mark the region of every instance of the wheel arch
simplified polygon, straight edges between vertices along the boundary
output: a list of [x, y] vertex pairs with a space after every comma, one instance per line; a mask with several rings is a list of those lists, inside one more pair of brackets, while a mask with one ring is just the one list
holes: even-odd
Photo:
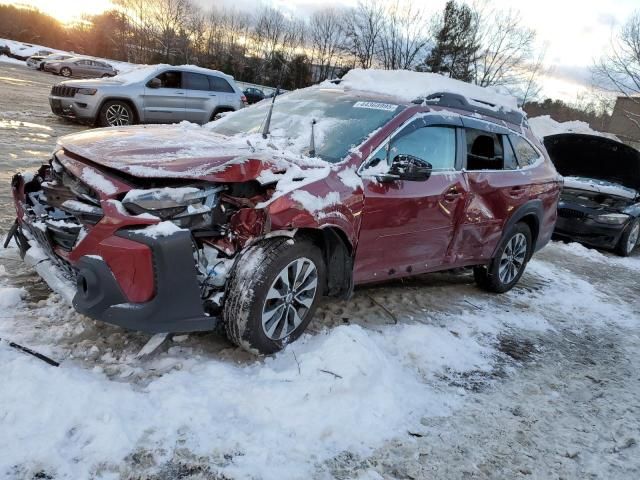
[[[531, 231], [532, 243], [531, 256], [538, 248], [538, 242], [540, 231], [540, 227], [544, 212], [542, 200], [538, 199], [534, 199], [519, 207], [508, 219], [503, 228], [503, 235], [507, 231], [514, 225], [521, 222], [526, 224]], [[499, 242], [496, 250], [499, 248], [500, 242]], [[496, 251], [492, 253], [495, 255]]]
[[325, 295], [336, 297], [342, 299], [347, 299], [351, 297], [353, 290], [353, 258], [354, 248], [348, 238], [347, 234], [341, 228], [334, 226], [325, 226], [317, 229], [313, 228], [301, 228], [297, 230], [294, 238], [307, 239], [311, 241], [321, 249], [325, 260], [327, 276], [326, 277]]
[[106, 103], [112, 101], [121, 101], [125, 103], [131, 107], [135, 117], [134, 121], [136, 123], [140, 122], [140, 114], [136, 105], [134, 101], [127, 97], [115, 96], [109, 96], [102, 99], [96, 112], [96, 116], [95, 121], [96, 123], [100, 121], [100, 115], [103, 108]]

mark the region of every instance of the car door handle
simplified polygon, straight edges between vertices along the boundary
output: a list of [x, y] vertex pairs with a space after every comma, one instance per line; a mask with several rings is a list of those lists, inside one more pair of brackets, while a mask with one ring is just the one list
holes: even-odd
[[215, 94], [208, 94], [208, 96], [213, 97], [218, 96]]
[[453, 201], [459, 198], [463, 194], [456, 187], [452, 187], [445, 193], [444, 198], [447, 201]]
[[177, 91], [173, 93], [176, 93], [174, 94], [180, 95], [184, 95], [184, 92]]

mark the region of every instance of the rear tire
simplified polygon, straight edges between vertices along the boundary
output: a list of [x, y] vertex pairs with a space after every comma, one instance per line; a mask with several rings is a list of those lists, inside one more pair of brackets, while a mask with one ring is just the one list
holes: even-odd
[[487, 266], [474, 267], [474, 278], [479, 287], [489, 292], [502, 293], [509, 291], [519, 280], [525, 269], [532, 252], [532, 237], [530, 228], [525, 223], [517, 223], [511, 227], [503, 237], [495, 256]]
[[99, 114], [99, 125], [105, 127], [124, 126], [133, 125], [135, 122], [135, 114], [130, 105], [122, 101], [115, 100], [106, 102], [102, 107]]
[[638, 245], [640, 237], [640, 219], [635, 219], [629, 223], [622, 235], [615, 250], [618, 255], [625, 257], [630, 256]]
[[72, 76], [72, 72], [70, 68], [66, 67], [63, 67], [60, 71], [60, 75], [64, 76], [62, 77], [67, 77], [67, 78]]
[[264, 241], [246, 250], [239, 259], [228, 282], [223, 317], [226, 333], [232, 343], [252, 353], [271, 354], [280, 350], [301, 336], [312, 318], [322, 294], [325, 280], [325, 266], [321, 250], [310, 242], [279, 238]]

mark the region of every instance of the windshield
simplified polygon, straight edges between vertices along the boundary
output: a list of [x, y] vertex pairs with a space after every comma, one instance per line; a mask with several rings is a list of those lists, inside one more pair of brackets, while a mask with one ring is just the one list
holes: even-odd
[[[312, 88], [293, 92], [276, 97], [270, 127], [271, 139], [284, 140], [287, 148], [297, 153], [308, 154], [311, 136], [311, 122], [315, 120], [314, 132], [315, 154], [321, 159], [333, 163], [343, 160], [352, 148], [358, 146], [373, 132], [385, 124], [405, 107], [397, 104], [372, 101], [359, 95], [328, 89]], [[261, 133], [271, 101], [270, 99], [257, 105], [238, 111], [211, 124], [209, 128], [213, 131], [228, 136]]]

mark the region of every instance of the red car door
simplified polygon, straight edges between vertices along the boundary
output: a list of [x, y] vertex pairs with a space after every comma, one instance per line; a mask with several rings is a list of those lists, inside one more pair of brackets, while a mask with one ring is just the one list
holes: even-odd
[[490, 259], [502, 236], [505, 223], [515, 211], [529, 200], [531, 179], [527, 172], [518, 168], [513, 148], [508, 138], [509, 131], [485, 122], [464, 118], [465, 134], [467, 146], [465, 169], [465, 174], [469, 187], [469, 196], [459, 235], [453, 250], [457, 262], [467, 262]]
[[[455, 117], [443, 117], [431, 115], [415, 120], [384, 144], [360, 170], [363, 182], [364, 204], [354, 268], [354, 279], [356, 283], [378, 281], [433, 270], [443, 264], [455, 234], [458, 222], [463, 212], [467, 194], [466, 182], [460, 168], [460, 159], [457, 152], [456, 127], [460, 120]], [[382, 181], [375, 174], [388, 168], [389, 162], [399, 155], [411, 155], [430, 163], [433, 167], [431, 176], [425, 181], [391, 180]]]

